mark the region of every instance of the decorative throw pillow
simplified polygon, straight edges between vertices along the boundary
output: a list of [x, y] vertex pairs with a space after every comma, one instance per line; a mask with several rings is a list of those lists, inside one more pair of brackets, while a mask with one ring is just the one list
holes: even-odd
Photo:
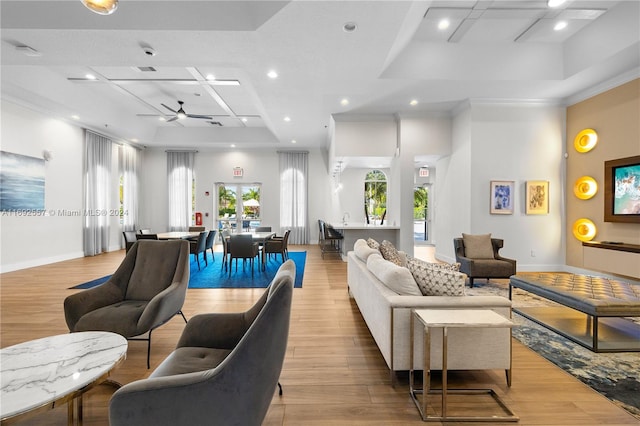
[[494, 255], [491, 240], [491, 234], [472, 235], [463, 233], [462, 235], [465, 251], [465, 257], [477, 259], [493, 259]]
[[379, 250], [380, 243], [378, 243], [375, 239], [371, 238], [368, 238], [366, 241], [369, 247], [374, 249]]
[[379, 248], [381, 254], [384, 259], [389, 261], [399, 266], [405, 266], [403, 261], [404, 259], [399, 255], [398, 251], [392, 243], [386, 240], [383, 240]]
[[381, 253], [377, 250], [369, 247], [367, 243], [364, 239], [358, 239], [354, 244], [354, 252], [357, 257], [364, 262], [367, 262], [368, 257], [372, 254], [377, 253], [377, 254]]
[[415, 281], [411, 273], [407, 268], [403, 268], [383, 259], [379, 254], [373, 254], [368, 257], [367, 264], [367, 269], [387, 287], [399, 295], [414, 295], [421, 296], [422, 294]]
[[412, 258], [408, 263], [407, 267], [411, 273], [422, 294], [426, 296], [463, 296], [466, 277], [466, 275], [453, 270], [431, 266], [435, 264], [425, 262], [419, 259]]

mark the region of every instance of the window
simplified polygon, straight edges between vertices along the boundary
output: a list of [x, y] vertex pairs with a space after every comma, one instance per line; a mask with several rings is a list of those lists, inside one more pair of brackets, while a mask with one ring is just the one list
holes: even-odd
[[387, 179], [385, 174], [379, 170], [373, 170], [368, 172], [365, 178], [364, 189], [364, 205], [367, 224], [371, 221], [374, 223], [382, 223], [386, 215], [387, 187]]

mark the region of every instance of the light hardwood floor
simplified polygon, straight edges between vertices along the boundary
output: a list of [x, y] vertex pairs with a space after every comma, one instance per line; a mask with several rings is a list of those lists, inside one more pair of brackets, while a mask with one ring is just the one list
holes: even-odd
[[[289, 344], [281, 379], [285, 392], [281, 398], [276, 393], [264, 424], [273, 425], [397, 425], [423, 424], [409, 396], [407, 375], [398, 375], [399, 383], [392, 388], [388, 370], [354, 302], [348, 296], [345, 263], [336, 258], [322, 260], [317, 246], [292, 246], [291, 251], [308, 250], [303, 287], [294, 291]], [[454, 372], [450, 373], [450, 386], [492, 387], [520, 418], [519, 425], [623, 425], [640, 424], [637, 420], [585, 385], [514, 340], [512, 388], [507, 387], [503, 371], [476, 371]], [[69, 287], [113, 272], [124, 256], [124, 250], [0, 275], [1, 307], [1, 347], [33, 339], [67, 332], [62, 307], [63, 299], [73, 292]], [[198, 313], [246, 310], [262, 293], [263, 289], [189, 289], [183, 311], [188, 318]], [[146, 342], [130, 342], [127, 359], [114, 371], [112, 378], [122, 383], [144, 378], [151, 372], [145, 368]], [[177, 317], [153, 333], [151, 361], [153, 369], [172, 351], [184, 326], [182, 319]], [[99, 386], [85, 394], [84, 419], [86, 425], [108, 425], [107, 408], [112, 389], [107, 386]], [[66, 407], [60, 407], [19, 422], [25, 425], [62, 425], [66, 423]], [[486, 404], [473, 402], [468, 397], [451, 400], [452, 406], [468, 414], [486, 411]]]

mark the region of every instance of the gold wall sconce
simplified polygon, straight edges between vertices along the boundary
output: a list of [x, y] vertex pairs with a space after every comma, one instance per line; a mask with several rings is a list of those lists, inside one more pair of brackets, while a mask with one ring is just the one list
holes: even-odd
[[587, 176], [582, 176], [575, 181], [574, 188], [574, 193], [576, 197], [582, 200], [587, 200], [591, 198], [596, 194], [598, 189], [598, 185], [594, 178]]
[[577, 152], [584, 153], [588, 152], [593, 149], [596, 145], [598, 141], [598, 135], [594, 129], [584, 129], [575, 137], [574, 142], [574, 146]]
[[81, 0], [84, 5], [89, 9], [94, 12], [103, 15], [109, 15], [113, 13], [117, 9], [118, 5], [118, 0]]
[[573, 233], [576, 238], [581, 241], [591, 241], [595, 237], [597, 230], [595, 224], [591, 220], [584, 218], [580, 218], [574, 222], [573, 227]]

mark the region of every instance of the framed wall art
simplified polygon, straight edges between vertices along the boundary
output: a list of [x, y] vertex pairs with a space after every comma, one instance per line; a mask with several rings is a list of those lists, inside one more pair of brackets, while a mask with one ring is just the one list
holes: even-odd
[[549, 181], [526, 181], [526, 215], [541, 215], [549, 213]]
[[27, 210], [41, 211], [44, 210], [45, 198], [45, 160], [37, 158], [4, 151], [0, 151], [0, 180], [2, 183], [2, 189], [0, 192], [0, 211]]
[[514, 200], [514, 187], [515, 189], [514, 181], [490, 181], [490, 214], [504, 214], [506, 215], [513, 214], [514, 208], [513, 204]]

